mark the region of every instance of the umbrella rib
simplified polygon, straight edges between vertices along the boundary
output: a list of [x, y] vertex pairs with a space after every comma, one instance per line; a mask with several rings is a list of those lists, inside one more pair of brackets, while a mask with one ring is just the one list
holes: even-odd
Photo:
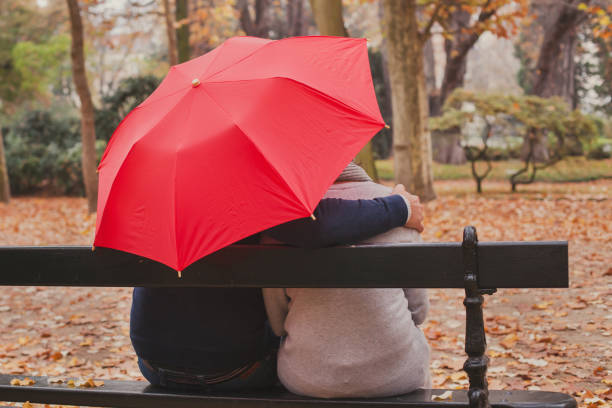
[[[183, 140], [182, 137], [175, 149], [174, 164], [173, 168], [174, 174], [173, 178], [174, 184], [174, 190], [172, 206], [172, 213], [174, 221], [174, 238], [176, 251], [175, 253], [177, 257], [176, 260], [176, 264], [179, 271], [183, 268], [179, 265], [178, 242], [178, 234], [176, 202], [177, 202], [178, 188], [176, 188], [177, 172], [177, 168], [178, 156], [182, 146], [181, 144]], [[190, 119], [192, 115], [193, 111], [194, 102], [195, 98], [191, 97], [191, 102], [189, 106], [189, 111], [185, 122], [190, 124]], [[187, 132], [183, 132], [182, 135], [183, 135]]]
[[224, 41], [219, 48], [218, 52], [217, 53], [204, 72], [199, 76], [202, 78], [204, 78], [209, 70], [213, 65], [220, 55], [222, 50], [223, 50], [225, 45], [227, 42], [228, 41]]
[[351, 105], [325, 93], [303, 82], [289, 77], [283, 76], [269, 76], [271, 77], [256, 78], [240, 80], [234, 80], [212, 81], [206, 83], [213, 84], [217, 83], [217, 84], [241, 82], [259, 81], [263, 80], [276, 79], [286, 80], [297, 84], [304, 87], [321, 96], [326, 99], [333, 101], [349, 110], [353, 111], [358, 115], [365, 118], [370, 119], [373, 123], [380, 124], [384, 127], [384, 122], [380, 122], [378, 119], [374, 118], [369, 114], [363, 112], [357, 108]]
[[189, 79], [182, 73], [175, 68], [177, 66], [173, 66], [169, 69], [173, 70], [173, 69], [178, 73], [184, 78], [187, 80], [186, 83], [190, 84], [183, 87], [182, 87], [175, 91], [159, 97], [150, 101], [147, 99], [141, 103], [141, 104], [134, 108], [135, 109], [141, 108], [157, 102], [161, 100], [174, 95], [191, 87], [191, 79]]
[[[243, 57], [237, 61], [215, 72], [211, 74], [208, 78], [210, 78], [234, 66], [239, 64], [248, 58], [249, 58], [262, 49], [276, 42], [274, 41], [270, 41]], [[278, 40], [276, 41], [280, 41], [282, 40]]]
[[304, 203], [302, 199], [296, 195], [288, 182], [274, 165], [266, 156], [256, 143], [251, 139], [247, 136], [246, 132], [242, 129], [227, 110], [203, 87], [202, 87], [204, 91], [208, 96], [226, 115], [234, 125], [253, 146], [270, 166], [277, 175], [282, 182], [283, 182], [294, 197], [305, 209], [309, 211], [313, 211], [313, 209], [310, 209], [306, 203]]

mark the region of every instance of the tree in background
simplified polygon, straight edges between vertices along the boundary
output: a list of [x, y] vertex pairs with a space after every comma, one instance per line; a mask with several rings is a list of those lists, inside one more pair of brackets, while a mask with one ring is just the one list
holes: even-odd
[[395, 181], [405, 185], [410, 192], [419, 196], [424, 201], [434, 200], [436, 196], [433, 184], [432, 155], [430, 134], [427, 126], [428, 106], [424, 69], [423, 48], [429, 36], [431, 28], [439, 11], [434, 11], [430, 23], [420, 33], [417, 18], [417, 0], [383, 0], [383, 18], [382, 22], [387, 42], [389, 75], [392, 92], [394, 168], [395, 172]]
[[72, 42], [71, 51], [73, 78], [81, 104], [81, 125], [82, 147], [82, 163], [83, 177], [88, 205], [88, 210], [92, 213], [96, 211], [97, 203], [97, 199], [98, 181], [96, 171], [95, 128], [94, 123], [94, 108], [87, 80], [85, 65], [84, 48], [84, 38], [83, 27], [78, 0], [67, 0], [68, 10], [69, 10]]
[[[563, 99], [570, 108], [577, 108], [579, 100], [578, 68], [576, 54], [580, 47], [580, 31], [588, 34], [581, 39], [585, 40], [589, 37], [594, 40], [601, 39], [606, 40], [612, 33], [612, 26], [609, 15], [612, 11], [612, 6], [603, 7], [605, 1], [573, 0], [560, 2], [548, 0], [536, 2], [532, 0], [531, 9], [536, 18], [531, 30], [525, 30], [517, 49], [517, 54], [524, 65], [518, 77], [521, 85], [528, 93], [543, 97], [557, 96]], [[546, 140], [541, 138], [532, 142], [534, 146], [533, 159], [539, 162], [545, 162], [550, 159]], [[532, 148], [526, 143], [523, 147], [523, 159], [527, 156]]]
[[246, 35], [275, 39], [285, 38], [291, 36], [299, 36], [307, 34], [309, 27], [308, 14], [304, 7], [304, 0], [283, 0], [285, 1], [257, 0], [250, 2], [247, 0], [238, 0], [235, 6], [238, 13], [238, 18], [240, 22], [240, 26]]
[[239, 12], [239, 18], [241, 26], [246, 35], [264, 38], [269, 38], [269, 26], [270, 4], [270, 0], [256, 0], [254, 7], [254, 17], [252, 17], [249, 8], [249, 2], [246, 0], [238, 0], [236, 3], [236, 7]]
[[435, 116], [440, 114], [439, 109], [453, 90], [463, 86], [467, 63], [468, 52], [473, 47], [484, 32], [489, 32], [498, 37], [505, 38], [517, 34], [520, 20], [527, 15], [528, 5], [527, 0], [464, 0], [453, 6], [441, 8], [438, 13], [437, 21], [444, 29], [446, 61], [444, 73], [437, 103], [438, 110], [431, 113]]
[[580, 5], [578, 6], [590, 15], [589, 21], [580, 28], [578, 51], [579, 56], [576, 69], [576, 87], [577, 97], [579, 101], [606, 115], [612, 115], [612, 3], [605, 8], [597, 5]]
[[[437, 23], [443, 28], [444, 44], [446, 59], [442, 81], [440, 89], [430, 93], [430, 114], [435, 117], [441, 114], [440, 110], [448, 96], [454, 90], [463, 86], [467, 67], [468, 53], [474, 46], [483, 33], [488, 32], [499, 38], [507, 38], [518, 33], [519, 23], [527, 14], [528, 8], [528, 0], [463, 0], [451, 6], [441, 7], [438, 12]], [[465, 161], [464, 151], [459, 145], [459, 136], [457, 130], [450, 129], [446, 132], [434, 132], [434, 160], [444, 163], [459, 164]], [[430, 13], [421, 13], [427, 18], [432, 18]]]
[[[314, 18], [321, 35], [338, 36], [349, 36], [345, 27], [342, 12], [342, 4], [341, 0], [310, 0], [311, 7]], [[356, 163], [363, 167], [366, 171], [374, 180], [378, 180], [372, 149], [372, 143], [368, 142], [366, 146], [359, 152], [355, 158]]]
[[[511, 190], [515, 193], [517, 185], [533, 183], [538, 171], [555, 164], [571, 153], [571, 145], [591, 140], [596, 137], [598, 131], [595, 120], [577, 110], [571, 110], [560, 97], [542, 98], [530, 95], [484, 94], [457, 89], [449, 97], [443, 109], [443, 115], [431, 119], [431, 125], [433, 129], [461, 128], [464, 149], [472, 165], [472, 173], [477, 185], [477, 193], [482, 192], [482, 180], [490, 173], [493, 156], [491, 151], [492, 139], [510, 151], [514, 139], [522, 139], [532, 147], [524, 159], [523, 167], [509, 175]], [[533, 146], [535, 140], [544, 137], [550, 140], [551, 153], [549, 159], [543, 163], [536, 163], [533, 155], [534, 151]], [[476, 162], [483, 162], [487, 165], [484, 171], [477, 171]]]
[[575, 88], [575, 55], [579, 25], [587, 20], [587, 14], [578, 8], [579, 0], [572, 0], [563, 2], [535, 2], [531, 4], [538, 17], [536, 21], [542, 30], [542, 39], [536, 64], [533, 71], [530, 86], [532, 94], [543, 97], [559, 96], [572, 108], [576, 107]]
[[185, 62], [189, 60], [191, 55], [190, 42], [189, 16], [188, 13], [188, 0], [175, 0], [176, 34], [178, 53], [178, 62]]
[[168, 54], [169, 62], [171, 66], [178, 64], [178, 54], [177, 45], [176, 32], [174, 28], [174, 16], [171, 9], [170, 0], [163, 0], [164, 22], [165, 20], [167, 38], [168, 46]]
[[5, 0], [0, 3], [0, 202], [8, 202], [10, 198], [10, 187], [4, 148], [5, 144], [3, 130], [3, 114], [7, 118], [15, 115], [15, 111], [21, 106], [27, 103], [31, 103], [39, 98], [46, 101], [49, 91], [50, 81], [54, 79], [58, 72], [57, 66], [63, 61], [63, 55], [66, 51], [66, 38], [53, 32], [56, 19], [53, 15], [42, 15], [36, 6], [36, 2], [29, 0]]

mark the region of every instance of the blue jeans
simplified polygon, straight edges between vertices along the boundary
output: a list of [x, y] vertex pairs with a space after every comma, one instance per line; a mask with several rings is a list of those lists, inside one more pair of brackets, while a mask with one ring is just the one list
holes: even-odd
[[197, 375], [189, 373], [183, 373], [171, 370], [166, 370], [151, 366], [152, 365], [138, 357], [138, 365], [143, 376], [153, 385], [175, 390], [188, 391], [236, 391], [258, 389], [271, 387], [277, 384], [278, 380], [276, 366], [276, 350], [273, 350], [262, 359], [252, 364], [242, 373], [226, 381], [210, 384], [200, 380]]

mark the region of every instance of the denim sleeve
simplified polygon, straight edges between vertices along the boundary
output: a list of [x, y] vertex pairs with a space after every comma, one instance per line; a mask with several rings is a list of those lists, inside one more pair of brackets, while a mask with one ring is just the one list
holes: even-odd
[[351, 244], [374, 236], [405, 224], [407, 220], [408, 210], [405, 200], [399, 195], [388, 196], [369, 200], [365, 199], [354, 200], [336, 199], [330, 198], [321, 200], [314, 212], [316, 220], [309, 218], [303, 218], [279, 225], [265, 231], [264, 234], [284, 243], [295, 246], [309, 248], [317, 248], [336, 245]]

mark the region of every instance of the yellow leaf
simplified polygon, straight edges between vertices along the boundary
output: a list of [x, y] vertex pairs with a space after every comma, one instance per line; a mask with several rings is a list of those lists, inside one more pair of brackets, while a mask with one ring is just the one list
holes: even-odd
[[87, 338], [87, 339], [79, 344], [82, 347], [87, 347], [92, 345], [93, 343], [91, 338]]
[[452, 391], [447, 391], [442, 394], [438, 395], [433, 395], [432, 397], [432, 401], [451, 400], [452, 400]]
[[10, 385], [17, 386], [27, 386], [34, 385], [36, 382], [28, 377], [25, 378], [21, 380], [15, 378], [10, 381]]
[[580, 10], [584, 10], [583, 11], [588, 9], [588, 7], [585, 3], [581, 3], [578, 5], [578, 9]]
[[546, 301], [544, 302], [543, 302], [533, 305], [532, 308], [538, 310], [544, 310], [548, 308], [549, 306], [553, 304], [554, 303], [550, 301]]

